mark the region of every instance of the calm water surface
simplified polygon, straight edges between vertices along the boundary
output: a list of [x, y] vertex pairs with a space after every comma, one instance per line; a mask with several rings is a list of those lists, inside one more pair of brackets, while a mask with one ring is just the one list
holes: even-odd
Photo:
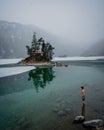
[[[66, 67], [59, 67], [37, 68], [28, 72], [12, 76], [5, 77], [0, 79], [0, 130], [84, 130], [81, 124], [73, 124], [74, 117], [84, 113], [87, 120], [99, 118], [104, 118], [104, 64], [99, 64], [95, 65], [73, 65]], [[84, 110], [82, 110], [81, 91], [79, 86], [85, 85], [86, 95], [86, 104]]]

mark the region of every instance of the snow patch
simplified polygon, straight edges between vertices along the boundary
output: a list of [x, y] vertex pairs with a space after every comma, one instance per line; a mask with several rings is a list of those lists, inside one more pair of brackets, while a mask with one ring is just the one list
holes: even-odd
[[23, 59], [24, 58], [19, 58], [15, 59], [0, 59], [0, 65], [10, 64], [14, 64], [17, 63]]
[[35, 69], [35, 67], [33, 66], [28, 66], [24, 67], [12, 67], [0, 68], [0, 78], [3, 77], [15, 75], [23, 73], [29, 71], [33, 69]]
[[102, 60], [100, 59], [104, 60], [104, 56], [95, 56], [91, 57], [55, 57], [54, 56], [53, 61], [84, 61], [87, 60], [85, 61], [92, 60]]

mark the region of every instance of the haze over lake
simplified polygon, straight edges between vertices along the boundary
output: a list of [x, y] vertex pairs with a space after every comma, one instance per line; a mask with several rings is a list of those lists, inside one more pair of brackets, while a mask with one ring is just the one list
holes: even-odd
[[[54, 34], [57, 37], [64, 41], [63, 43], [66, 47], [70, 48], [72, 46], [76, 47], [80, 49], [80, 51], [84, 49], [84, 50], [88, 47], [102, 40], [104, 40], [104, 13], [103, 15], [104, 9], [104, 1], [102, 0], [60, 0], [51, 0], [53, 1], [45, 0], [27, 0], [29, 1], [21, 0], [11, 0], [10, 2], [6, 0], [0, 0], [0, 20], [9, 21], [7, 22], [15, 23], [19, 23], [24, 25], [33, 25], [37, 28], [45, 30], [48, 33]], [[16, 27], [14, 23], [13, 28], [15, 28]], [[33, 30], [36, 31], [36, 30], [37, 29]]]

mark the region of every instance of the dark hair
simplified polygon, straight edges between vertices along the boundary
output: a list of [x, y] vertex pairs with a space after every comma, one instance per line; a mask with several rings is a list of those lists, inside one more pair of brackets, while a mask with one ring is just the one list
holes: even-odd
[[84, 89], [83, 85], [82, 87], [81, 85], [81, 89]]

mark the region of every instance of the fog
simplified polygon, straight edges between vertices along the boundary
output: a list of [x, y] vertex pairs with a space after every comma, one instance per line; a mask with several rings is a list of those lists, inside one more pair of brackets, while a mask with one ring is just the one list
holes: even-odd
[[104, 38], [104, 0], [0, 0], [0, 20], [5, 20], [11, 22], [16, 22], [28, 25], [28, 24], [32, 24], [37, 26], [60, 37], [64, 39], [72, 41], [73, 44], [80, 46], [86, 46]]

